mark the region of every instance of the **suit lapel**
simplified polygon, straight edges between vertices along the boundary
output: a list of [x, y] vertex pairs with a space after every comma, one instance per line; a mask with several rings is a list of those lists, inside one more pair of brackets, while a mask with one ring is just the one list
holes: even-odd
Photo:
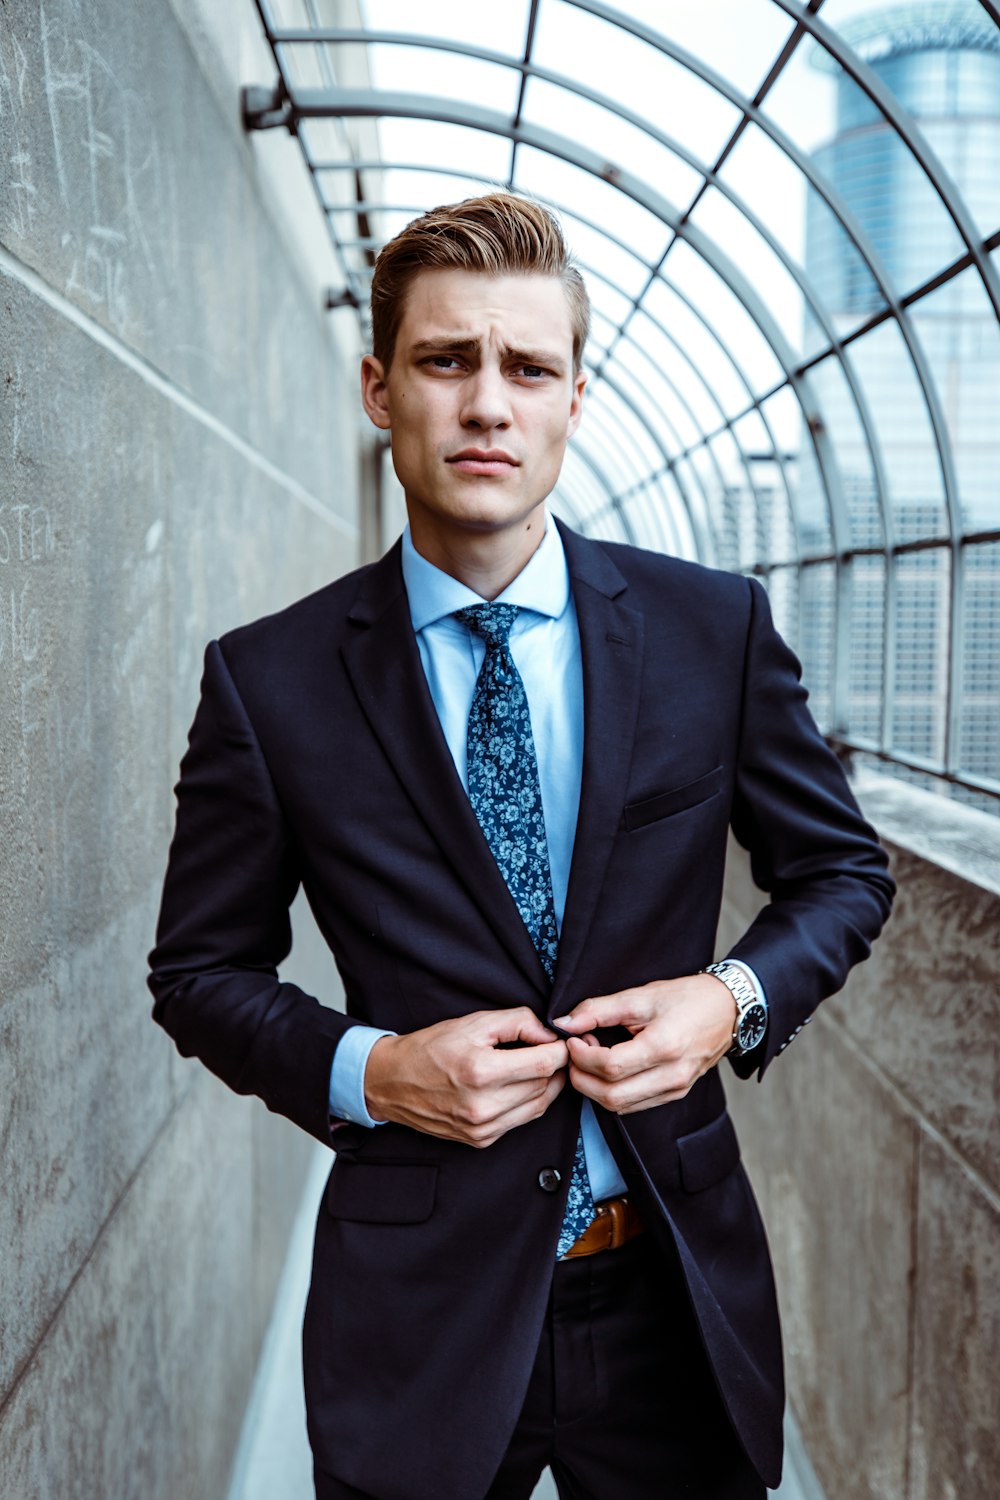
[[585, 996], [572, 993], [573, 980], [592, 924], [614, 840], [620, 825], [632, 755], [642, 680], [644, 627], [643, 616], [622, 601], [627, 583], [605, 550], [560, 526], [569, 567], [580, 632], [584, 688], [584, 751], [580, 805], [556, 977], [548, 1015], [560, 1015]]
[[367, 573], [349, 617], [356, 632], [343, 648], [344, 661], [362, 709], [422, 820], [510, 955], [543, 996], [548, 996], [549, 984], [535, 950], [480, 827], [451, 757], [427, 683], [412, 626], [397, 545]]

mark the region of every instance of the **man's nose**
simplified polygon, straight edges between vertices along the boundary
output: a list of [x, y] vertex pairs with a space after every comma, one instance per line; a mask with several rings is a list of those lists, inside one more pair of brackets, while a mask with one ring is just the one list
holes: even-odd
[[511, 409], [507, 385], [502, 372], [499, 368], [483, 365], [463, 383], [463, 402], [460, 419], [464, 425], [482, 429], [491, 428], [503, 428], [511, 424]]

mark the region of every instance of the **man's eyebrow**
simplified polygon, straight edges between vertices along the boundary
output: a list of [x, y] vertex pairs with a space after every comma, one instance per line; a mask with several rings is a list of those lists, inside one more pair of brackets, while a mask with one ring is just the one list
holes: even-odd
[[481, 340], [475, 337], [443, 333], [437, 337], [419, 340], [411, 346], [411, 354], [418, 355], [434, 352], [477, 353], [481, 346]]
[[504, 358], [519, 364], [540, 366], [558, 373], [562, 373], [566, 367], [566, 362], [563, 358], [552, 351], [525, 349], [507, 347], [502, 350]]

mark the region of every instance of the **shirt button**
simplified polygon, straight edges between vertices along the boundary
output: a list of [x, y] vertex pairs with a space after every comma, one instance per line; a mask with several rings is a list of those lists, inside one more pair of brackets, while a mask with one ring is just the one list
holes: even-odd
[[558, 1190], [561, 1180], [561, 1174], [555, 1168], [545, 1167], [538, 1173], [538, 1184], [546, 1192], [553, 1193]]

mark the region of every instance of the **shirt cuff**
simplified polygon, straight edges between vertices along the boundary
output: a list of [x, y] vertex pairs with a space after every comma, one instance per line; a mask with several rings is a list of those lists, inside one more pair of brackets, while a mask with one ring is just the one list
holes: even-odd
[[723, 962], [739, 969], [747, 976], [755, 991], [758, 1000], [767, 1008], [767, 999], [762, 984], [753, 969], [743, 961], [728, 957]]
[[368, 1057], [376, 1041], [395, 1032], [355, 1024], [344, 1034], [335, 1050], [331, 1070], [329, 1092], [329, 1109], [332, 1116], [370, 1129], [387, 1122], [372, 1119], [366, 1105], [364, 1087], [364, 1078]]

